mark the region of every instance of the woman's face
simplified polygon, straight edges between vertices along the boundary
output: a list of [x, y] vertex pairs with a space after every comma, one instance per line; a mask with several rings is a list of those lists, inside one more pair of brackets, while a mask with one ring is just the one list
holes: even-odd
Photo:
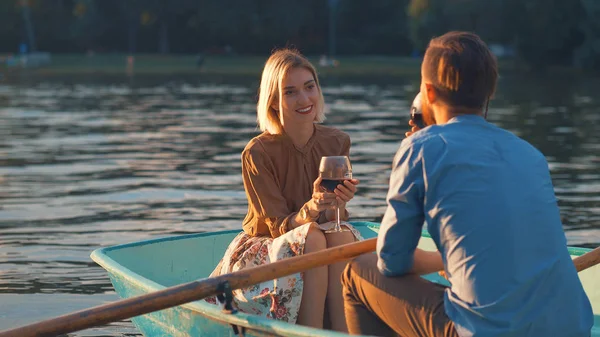
[[279, 113], [281, 124], [285, 127], [307, 125], [311, 126], [315, 119], [317, 112], [320, 108], [320, 93], [316, 82], [312, 74], [309, 70], [302, 67], [299, 67], [290, 69], [283, 79], [281, 93], [282, 97], [280, 106], [278, 101], [271, 106], [276, 110], [282, 109]]

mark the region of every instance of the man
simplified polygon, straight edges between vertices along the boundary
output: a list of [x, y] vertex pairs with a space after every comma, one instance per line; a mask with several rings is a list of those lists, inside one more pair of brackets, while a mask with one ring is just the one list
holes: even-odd
[[[384, 336], [563, 336], [576, 337], [590, 336], [593, 319], [592, 310], [568, 252], [546, 158], [526, 141], [485, 121], [489, 101], [495, 91], [497, 76], [497, 63], [485, 43], [476, 35], [464, 32], [451, 32], [431, 40], [423, 60], [421, 89], [423, 117], [428, 126], [403, 140], [394, 159], [387, 199], [388, 206], [381, 225], [377, 243], [377, 254], [366, 254], [350, 262], [343, 275], [346, 320], [351, 333]], [[428, 252], [416, 249], [424, 221], [439, 251]], [[428, 281], [419, 276], [443, 270], [452, 286], [446, 287]]]

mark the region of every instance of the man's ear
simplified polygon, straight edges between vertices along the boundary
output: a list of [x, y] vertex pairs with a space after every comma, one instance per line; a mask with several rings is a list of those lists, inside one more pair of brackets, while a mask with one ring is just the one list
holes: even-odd
[[427, 100], [430, 105], [434, 104], [437, 100], [439, 96], [439, 94], [436, 88], [430, 83], [425, 83], [426, 94], [426, 98]]

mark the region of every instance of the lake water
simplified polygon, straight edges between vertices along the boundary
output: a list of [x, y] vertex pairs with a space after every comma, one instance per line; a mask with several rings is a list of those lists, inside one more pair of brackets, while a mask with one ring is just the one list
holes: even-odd
[[[74, 78], [22, 79], [12, 83], [0, 83], [0, 330], [10, 328], [116, 300], [116, 296], [105, 271], [90, 260], [89, 254], [96, 248], [162, 236], [240, 228], [247, 206], [240, 175], [240, 153], [248, 140], [256, 135], [255, 106], [258, 78], [218, 77], [137, 77], [133, 79], [95, 76]], [[499, 90], [489, 112], [489, 121], [507, 129], [528, 140], [548, 157], [569, 244], [593, 247], [600, 244], [600, 100], [597, 95], [598, 81], [575, 78], [535, 78], [507, 76], [501, 79]], [[351, 152], [354, 175], [363, 181], [358, 194], [349, 207], [355, 220], [378, 221], [383, 214], [391, 161], [407, 127], [408, 108], [419, 83], [413, 78], [329, 78], [321, 78], [329, 113], [326, 124], [336, 126], [349, 133], [353, 141]], [[69, 336], [135, 336], [140, 334], [128, 320], [75, 333]]]

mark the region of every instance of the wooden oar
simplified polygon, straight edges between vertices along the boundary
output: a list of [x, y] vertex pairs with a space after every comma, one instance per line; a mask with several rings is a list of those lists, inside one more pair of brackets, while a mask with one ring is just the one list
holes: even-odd
[[[0, 337], [36, 337], [55, 336], [68, 333], [165, 309], [218, 294], [219, 288], [224, 282], [228, 282], [232, 289], [237, 289], [292, 274], [309, 269], [349, 259], [375, 250], [376, 238], [372, 238], [364, 241], [348, 244], [304, 255], [211, 278], [198, 280], [151, 293], [72, 313], [18, 328], [0, 332]], [[574, 259], [573, 261], [578, 272], [600, 263], [600, 247]]]
[[262, 265], [215, 277], [203, 279], [167, 288], [163, 290], [79, 311], [18, 328], [0, 332], [0, 337], [30, 337], [55, 336], [109, 323], [176, 306], [189, 302], [202, 299], [219, 293], [219, 288], [224, 282], [228, 282], [231, 289], [243, 288], [266, 281], [314, 268], [350, 259], [365, 253], [374, 252], [376, 245], [376, 238], [339, 246], [321, 251], [294, 257], [268, 264]]
[[585, 254], [573, 259], [577, 272], [580, 272], [588, 268], [600, 263], [600, 247], [598, 247], [593, 250]]

